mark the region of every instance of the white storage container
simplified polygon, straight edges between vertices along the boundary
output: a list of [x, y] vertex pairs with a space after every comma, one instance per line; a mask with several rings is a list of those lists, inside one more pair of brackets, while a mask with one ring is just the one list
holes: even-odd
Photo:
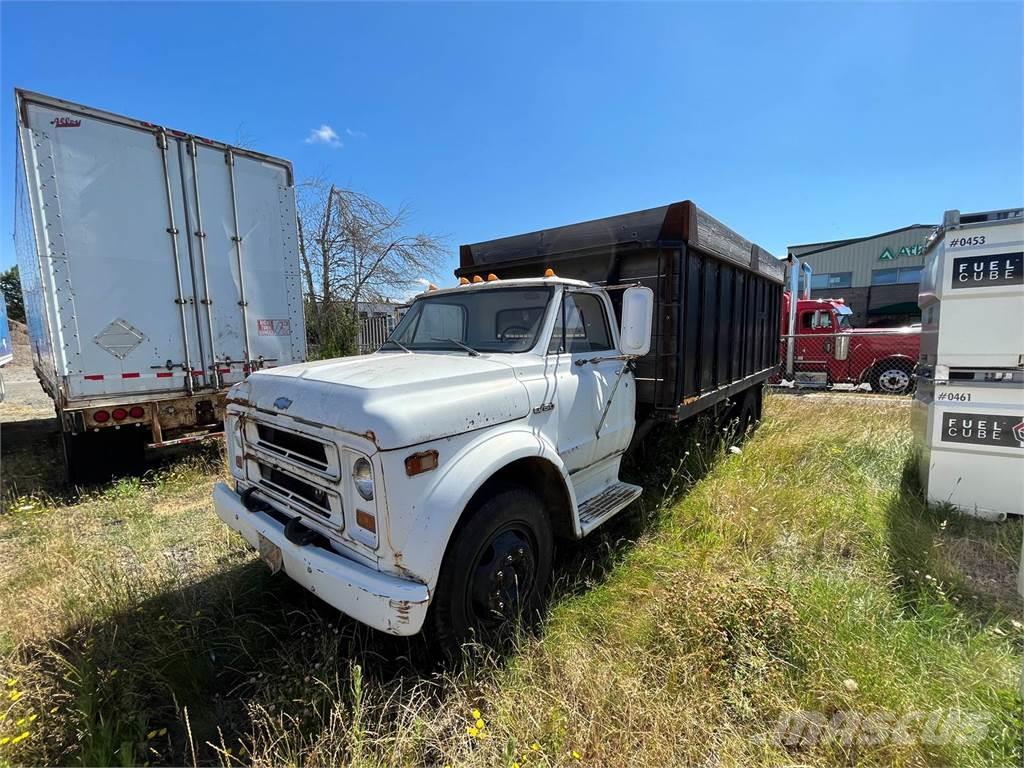
[[[976, 214], [961, 214], [957, 211], [947, 211], [943, 224], [929, 240], [926, 249], [926, 261], [920, 284], [919, 305], [922, 310], [921, 363], [929, 367], [960, 368], [1024, 368], [1024, 209], [1008, 209]], [[936, 378], [943, 378], [944, 370], [940, 369]]]
[[1003, 519], [1006, 515], [1024, 515], [1024, 371], [989, 371], [955, 374], [965, 377], [938, 381], [920, 377], [911, 416], [918, 457], [919, 476], [930, 503], [949, 503], [966, 513], [989, 519]]

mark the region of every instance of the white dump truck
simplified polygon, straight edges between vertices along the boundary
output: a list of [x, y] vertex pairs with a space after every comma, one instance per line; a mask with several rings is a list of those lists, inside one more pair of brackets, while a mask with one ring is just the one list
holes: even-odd
[[776, 370], [783, 270], [780, 262], [686, 201], [655, 209], [462, 247], [458, 287], [426, 290], [415, 300], [384, 346], [374, 354], [257, 372], [229, 392], [226, 437], [232, 482], [215, 487], [215, 507], [222, 521], [242, 534], [267, 562], [348, 615], [385, 632], [407, 636], [425, 628], [443, 642], [485, 636], [537, 608], [551, 571], [554, 538], [583, 538], [636, 499], [643, 490], [618, 478], [622, 457], [656, 420], [683, 421], [703, 412], [745, 428], [759, 419], [763, 383]]
[[305, 360], [306, 353], [292, 168], [289, 162], [194, 135], [27, 91], [16, 90], [18, 145], [15, 240], [34, 366], [42, 386], [55, 402], [71, 479], [98, 479], [114, 464], [141, 457], [142, 448], [193, 440], [221, 432], [225, 391], [253, 370]]

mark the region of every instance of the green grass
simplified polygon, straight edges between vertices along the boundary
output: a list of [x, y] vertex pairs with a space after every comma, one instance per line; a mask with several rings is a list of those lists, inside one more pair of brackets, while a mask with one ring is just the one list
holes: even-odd
[[[1024, 635], [1014, 582], [1020, 549], [1021, 524], [981, 522], [924, 506], [911, 478], [907, 407], [895, 402], [777, 396], [767, 401], [765, 422], [738, 454], [712, 448], [707, 436], [653, 435], [632, 471], [654, 488], [637, 511], [615, 521], [591, 541], [562, 548], [552, 609], [539, 635], [523, 637], [503, 657], [472, 648], [461, 666], [437, 667], [418, 642], [385, 637], [348, 621], [284, 579], [271, 577], [213, 515], [208, 493], [222, 466], [214, 456], [185, 462], [138, 481], [122, 481], [74, 503], [11, 498], [0, 523], [0, 674], [7, 683], [0, 699], [0, 740], [29, 736], [0, 744], [0, 764], [161, 764], [549, 766], [558, 765], [1021, 765], [1022, 716], [1018, 680]], [[777, 723], [802, 718], [808, 727], [776, 733]], [[486, 727], [470, 736], [477, 709]], [[903, 738], [891, 738], [898, 721], [904, 724]]]

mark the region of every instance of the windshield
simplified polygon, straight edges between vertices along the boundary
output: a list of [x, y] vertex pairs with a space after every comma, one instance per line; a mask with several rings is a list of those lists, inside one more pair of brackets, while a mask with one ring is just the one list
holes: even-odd
[[384, 349], [468, 351], [467, 347], [476, 352], [525, 352], [535, 346], [545, 312], [553, 292], [552, 288], [487, 288], [418, 298], [389, 337]]
[[838, 328], [842, 330], [847, 330], [852, 328], [850, 318], [853, 314], [852, 311], [847, 308], [837, 308], [835, 316]]

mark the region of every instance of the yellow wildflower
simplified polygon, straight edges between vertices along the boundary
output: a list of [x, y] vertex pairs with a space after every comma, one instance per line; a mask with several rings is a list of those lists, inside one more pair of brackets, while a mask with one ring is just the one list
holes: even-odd
[[35, 721], [37, 719], [38, 715], [34, 713], [27, 718], [30, 723]]
[[146, 738], [147, 740], [151, 740], [156, 737], [157, 733], [156, 730], [151, 730], [146, 734]]
[[7, 744], [12, 739], [8, 736], [4, 736], [6, 737], [0, 737], [0, 746]]
[[479, 732], [475, 726], [468, 726], [466, 730], [467, 734], [473, 737], [478, 736]]
[[9, 695], [9, 699], [12, 701], [17, 701], [23, 696], [23, 692], [15, 690], [12, 690]]
[[511, 767], [512, 768], [520, 768], [520, 764], [517, 762], [512, 762]]
[[471, 716], [473, 720], [478, 720], [482, 717], [481, 713], [479, 709], [475, 708], [471, 710]]
[[485, 724], [483, 720], [478, 718], [475, 722], [475, 726], [478, 730], [482, 730], [485, 728]]
[[20, 734], [11, 740], [11, 745], [16, 744], [28, 738], [29, 736], [29, 731], [25, 731]]
[[538, 742], [533, 742], [530, 746], [530, 750], [536, 752], [540, 750], [540, 746]]
[[167, 727], [162, 727], [157, 733], [157, 735], [162, 737], [167, 735], [168, 731]]
[[578, 761], [582, 759], [582, 757], [581, 753], [576, 750], [572, 750], [571, 755], [573, 759]]
[[8, 678], [6, 681], [6, 686], [8, 687], [12, 687], [17, 684], [17, 680], [14, 678]]

